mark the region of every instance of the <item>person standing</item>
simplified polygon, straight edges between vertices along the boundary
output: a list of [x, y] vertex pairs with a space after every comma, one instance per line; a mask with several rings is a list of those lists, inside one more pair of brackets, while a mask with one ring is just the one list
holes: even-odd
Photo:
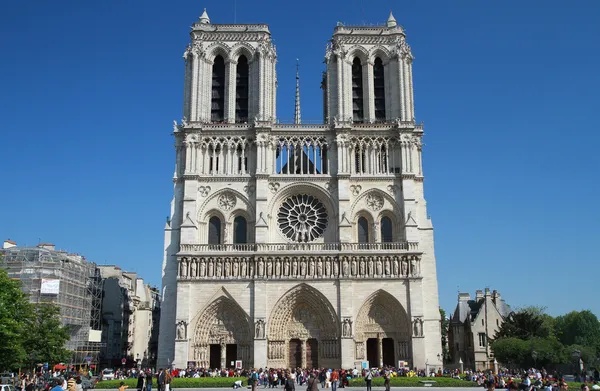
[[390, 391], [390, 384], [391, 378], [390, 380], [391, 375], [389, 371], [390, 370], [384, 370], [384, 381], [385, 391]]
[[366, 387], [367, 391], [372, 391], [372, 376], [371, 369], [370, 371], [367, 367], [366, 372], [365, 379], [366, 383]]
[[145, 391], [146, 386], [145, 383], [145, 375], [143, 371], [140, 371], [137, 380], [137, 385], [136, 387], [138, 391]]
[[305, 391], [318, 391], [318, 384], [317, 380], [314, 375], [314, 374], [311, 373], [309, 376], [307, 384], [307, 390]]
[[295, 383], [291, 373], [288, 373], [287, 376], [286, 380], [284, 384], [285, 391], [295, 391]]
[[157, 374], [157, 385], [158, 391], [164, 391], [165, 377], [165, 373], [163, 369], [161, 368], [160, 368], [158, 373]]
[[337, 370], [335, 368], [331, 374], [331, 379], [330, 377], [332, 391], [336, 391], [337, 389], [339, 378], [339, 374]]

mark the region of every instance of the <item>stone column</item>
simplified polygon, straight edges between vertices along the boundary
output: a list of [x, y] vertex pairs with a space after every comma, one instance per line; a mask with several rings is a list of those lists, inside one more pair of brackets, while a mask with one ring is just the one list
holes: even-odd
[[378, 366], [381, 367], [383, 366], [383, 356], [382, 337], [380, 336], [378, 336], [378, 345], [377, 349], [378, 357]]
[[374, 84], [373, 67], [374, 63], [370, 61], [366, 61], [363, 65], [363, 85], [365, 89], [363, 94], [364, 98], [365, 107], [364, 108], [364, 117], [367, 121], [365, 122], [370, 122], [375, 120], [374, 93]]
[[235, 123], [235, 108], [236, 86], [236, 73], [237, 61], [233, 60], [229, 60], [225, 67], [225, 79], [226, 83], [225, 90], [225, 122], [230, 123]]
[[225, 368], [229, 366], [227, 364], [226, 361], [226, 345], [225, 343], [221, 343], [220, 346], [220, 360], [221, 368]]
[[307, 362], [307, 341], [306, 339], [302, 339], [300, 340], [301, 344], [301, 366], [302, 368], [306, 368]]

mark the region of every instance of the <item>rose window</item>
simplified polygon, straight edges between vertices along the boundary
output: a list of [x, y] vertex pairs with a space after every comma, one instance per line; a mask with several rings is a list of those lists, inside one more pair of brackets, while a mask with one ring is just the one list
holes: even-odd
[[310, 242], [322, 236], [327, 226], [327, 214], [326, 209], [320, 200], [310, 195], [302, 194], [292, 196], [285, 200], [281, 206], [278, 213], [278, 225], [283, 234], [291, 240], [297, 242]]

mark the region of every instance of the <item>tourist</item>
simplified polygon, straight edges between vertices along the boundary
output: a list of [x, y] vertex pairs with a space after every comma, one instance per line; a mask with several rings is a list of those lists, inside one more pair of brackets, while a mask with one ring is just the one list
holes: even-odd
[[368, 369], [366, 369], [365, 379], [366, 383], [366, 389], [367, 391], [371, 391], [372, 389], [372, 385], [371, 387], [372, 381], [372, 372]]
[[287, 378], [285, 381], [284, 387], [285, 391], [295, 391], [295, 387], [294, 380], [291, 373], [289, 373], [287, 374]]
[[385, 391], [390, 391], [390, 377], [391, 375], [389, 371], [387, 370], [385, 370], [383, 375], [384, 377], [384, 381]]
[[124, 391], [129, 387], [122, 381], [120, 382], [119, 391]]
[[337, 370], [335, 368], [332, 373], [330, 378], [331, 380], [331, 385], [332, 391], [336, 391], [337, 389], [339, 378], [339, 374]]
[[311, 373], [309, 376], [307, 384], [307, 390], [305, 391], [319, 391], [317, 380], [314, 375], [314, 374]]

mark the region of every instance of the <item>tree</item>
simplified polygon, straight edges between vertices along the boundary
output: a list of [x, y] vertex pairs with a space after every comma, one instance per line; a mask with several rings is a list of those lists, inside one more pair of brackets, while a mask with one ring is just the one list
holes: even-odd
[[57, 363], [65, 361], [71, 356], [71, 352], [64, 348], [65, 344], [69, 339], [69, 335], [68, 328], [61, 325], [60, 318], [60, 309], [55, 305], [51, 303], [39, 303], [34, 306], [31, 318], [27, 320], [25, 329], [26, 335], [23, 344], [27, 353], [26, 360], [30, 368], [35, 366], [38, 363]]
[[552, 335], [552, 330], [548, 328], [548, 320], [543, 315], [543, 309], [535, 307], [529, 307], [520, 310], [511, 312], [507, 317], [494, 337], [494, 339], [505, 338], [516, 338], [525, 340], [536, 337], [547, 338]]
[[26, 295], [22, 292], [20, 282], [9, 278], [6, 270], [0, 268], [0, 342], [0, 370], [5, 370], [16, 369], [21, 361], [25, 358], [25, 350], [22, 344], [25, 334], [25, 320], [31, 315], [31, 307]]
[[449, 360], [448, 333], [449, 327], [449, 319], [447, 318], [445, 310], [440, 307], [439, 309], [440, 313], [441, 323], [441, 335], [442, 353], [444, 361]]
[[596, 350], [600, 350], [600, 324], [598, 318], [588, 309], [583, 311], [573, 311], [563, 316], [557, 317], [555, 321], [555, 328], [558, 339], [565, 345], [571, 345], [576, 344], [588, 347], [592, 347]]

